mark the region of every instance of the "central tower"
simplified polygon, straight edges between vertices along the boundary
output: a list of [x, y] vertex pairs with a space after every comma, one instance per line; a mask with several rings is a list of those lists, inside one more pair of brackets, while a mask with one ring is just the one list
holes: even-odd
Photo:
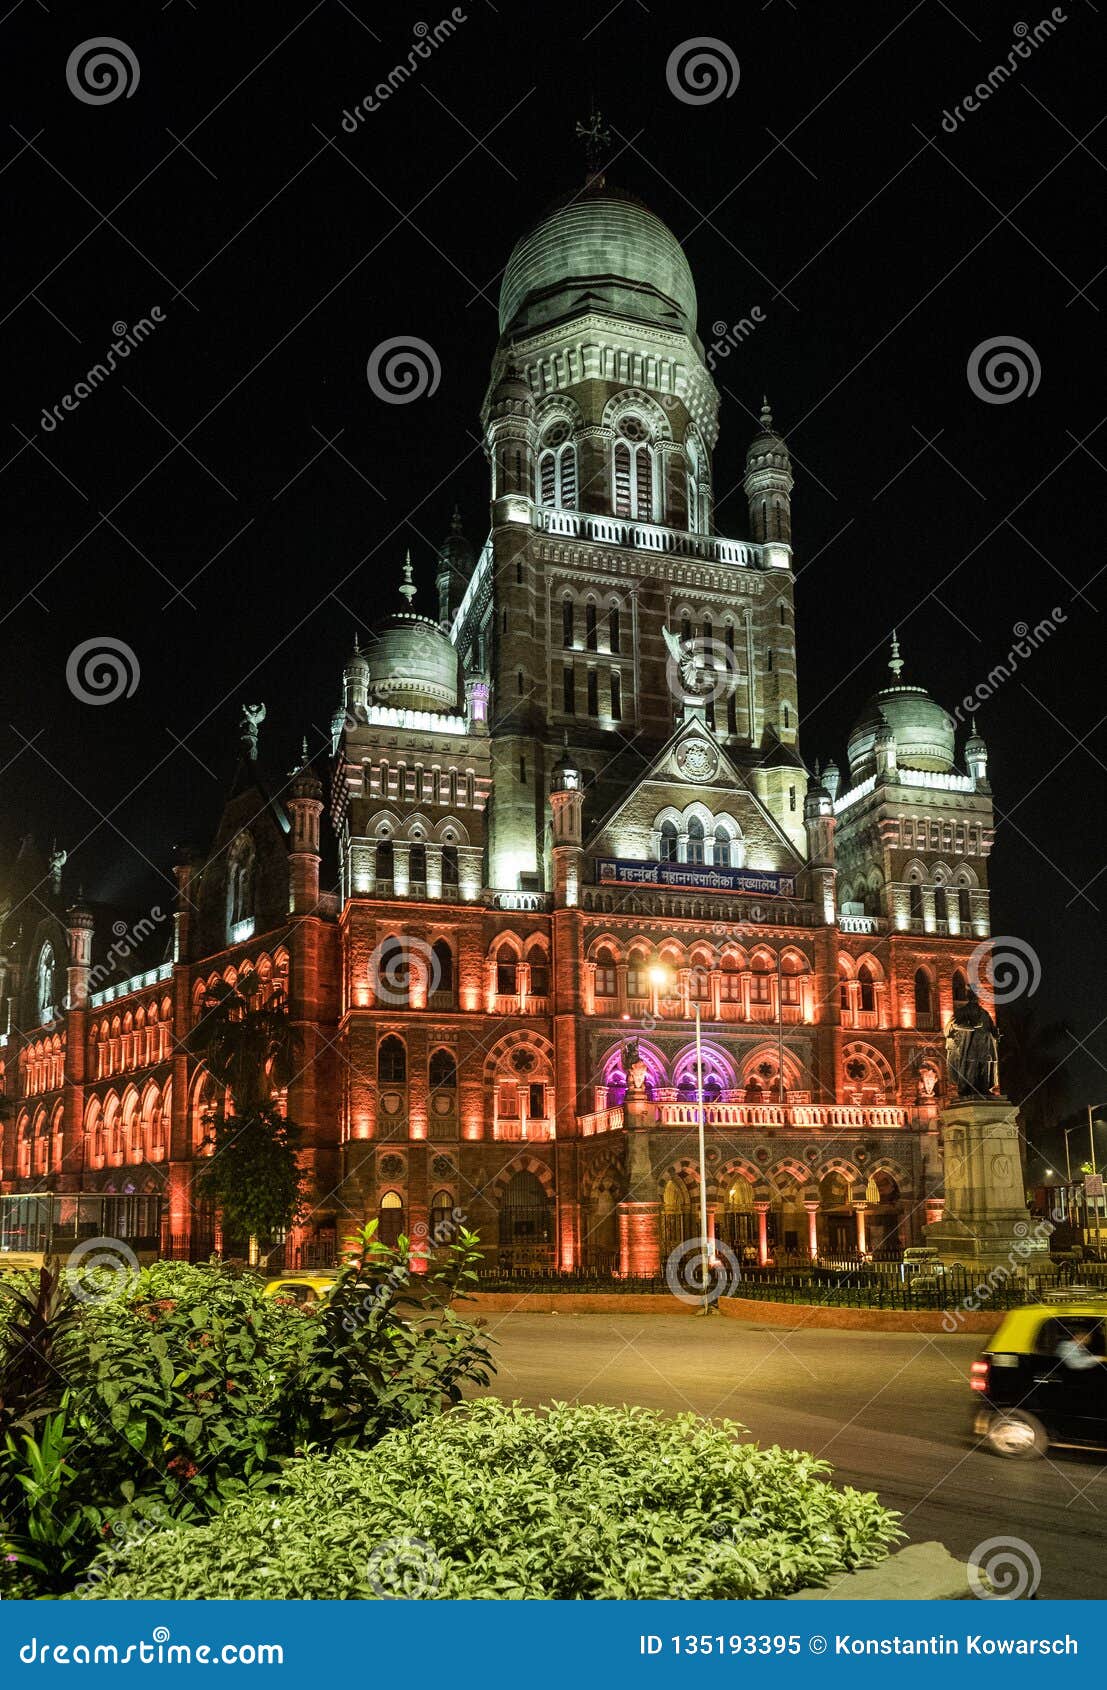
[[[696, 332], [697, 294], [688, 262], [676, 237], [646, 205], [594, 173], [581, 191], [556, 203], [518, 240], [505, 269], [499, 303], [500, 334], [482, 414], [491, 481], [491, 534], [452, 626], [465, 672], [488, 680], [493, 767], [488, 879], [494, 889], [536, 891], [550, 887], [547, 793], [552, 769], [567, 744], [583, 774], [586, 831], [619, 799], [688, 713], [695, 711], [748, 772], [751, 786], [801, 850], [804, 838], [798, 758], [788, 453], [766, 409], [744, 470], [753, 541], [726, 540], [715, 533], [713, 477], [720, 400]], [[695, 670], [702, 698], [688, 694], [683, 677]], [[727, 487], [741, 480], [742, 465], [728, 469]]]

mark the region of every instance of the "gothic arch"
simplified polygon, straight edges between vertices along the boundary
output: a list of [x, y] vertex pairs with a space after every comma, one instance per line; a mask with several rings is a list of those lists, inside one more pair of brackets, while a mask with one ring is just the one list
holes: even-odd
[[502, 1036], [490, 1049], [484, 1062], [484, 1076], [486, 1083], [492, 1083], [500, 1072], [510, 1064], [510, 1058], [517, 1050], [524, 1049], [534, 1054], [545, 1068], [548, 1078], [552, 1080], [554, 1072], [553, 1047], [549, 1040], [535, 1032], [521, 1030]]
[[505, 1192], [513, 1175], [520, 1172], [529, 1172], [537, 1178], [549, 1200], [553, 1203], [556, 1193], [554, 1175], [549, 1166], [538, 1158], [521, 1152], [502, 1167], [486, 1189], [486, 1193], [497, 1208], [501, 1206]]
[[853, 1059], [865, 1062], [869, 1068], [878, 1072], [882, 1086], [890, 1100], [895, 1100], [897, 1086], [895, 1074], [888, 1060], [877, 1048], [863, 1040], [856, 1040], [844, 1045], [842, 1053], [842, 1066], [845, 1073], [847, 1062]]
[[626, 388], [613, 396], [606, 404], [602, 416], [602, 427], [614, 434], [620, 422], [630, 415], [641, 417], [647, 423], [653, 441], [672, 441], [672, 432], [666, 412], [653, 396], [642, 390], [634, 388]]

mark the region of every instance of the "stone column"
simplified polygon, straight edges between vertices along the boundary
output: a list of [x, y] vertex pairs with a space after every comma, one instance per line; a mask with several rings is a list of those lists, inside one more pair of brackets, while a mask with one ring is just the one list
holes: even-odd
[[620, 1271], [623, 1276], [656, 1277], [661, 1273], [659, 1222], [660, 1206], [654, 1195], [655, 1189], [650, 1153], [648, 1124], [652, 1111], [644, 1092], [627, 1092], [624, 1108], [624, 1118], [627, 1131], [627, 1197], [617, 1205], [620, 1257]]
[[1026, 1251], [1020, 1248], [1030, 1232], [1031, 1222], [1024, 1195], [1024, 1175], [1016, 1106], [1000, 1097], [958, 1099], [941, 1112], [945, 1194], [943, 1219], [925, 1226], [926, 1242], [938, 1248], [944, 1261], [989, 1265], [1023, 1261]]
[[769, 1252], [768, 1247], [767, 1223], [769, 1204], [763, 1202], [759, 1202], [754, 1205], [758, 1219], [758, 1259], [761, 1266], [767, 1265]]
[[819, 1206], [819, 1202], [805, 1202], [805, 1207], [808, 1218], [808, 1242], [809, 1254], [812, 1261], [816, 1260], [818, 1256], [818, 1244], [817, 1221]]

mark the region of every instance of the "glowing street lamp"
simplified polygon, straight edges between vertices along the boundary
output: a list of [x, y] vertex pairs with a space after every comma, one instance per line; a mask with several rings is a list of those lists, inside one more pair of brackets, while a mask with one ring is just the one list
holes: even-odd
[[[705, 1138], [705, 1113], [703, 1080], [701, 1007], [698, 999], [692, 999], [695, 1018], [696, 1084], [699, 1164], [700, 1168], [700, 1199], [701, 1257], [700, 1266], [703, 1301], [702, 1314], [712, 1313], [709, 1291], [710, 1281], [710, 1265], [707, 1208], [707, 1180]], [[650, 983], [659, 990], [672, 982], [671, 971], [659, 962], [649, 968]]]

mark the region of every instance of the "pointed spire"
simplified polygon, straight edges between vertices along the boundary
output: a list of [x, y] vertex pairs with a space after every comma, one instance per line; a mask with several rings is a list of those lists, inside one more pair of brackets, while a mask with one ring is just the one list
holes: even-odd
[[897, 681], [899, 680], [904, 664], [900, 654], [900, 647], [898, 639], [898, 629], [894, 629], [891, 641], [891, 654], [889, 659], [888, 666]]
[[356, 657], [360, 655], [360, 644], [358, 630], [355, 628], [353, 647], [353, 653]]
[[604, 125], [602, 116], [592, 101], [588, 124], [577, 121], [576, 136], [584, 142], [586, 161], [586, 185], [602, 186], [604, 181], [604, 171], [603, 167], [605, 155], [611, 144], [611, 133]]
[[463, 537], [463, 525], [461, 512], [459, 504], [455, 504], [451, 517], [450, 530], [451, 535]]
[[773, 432], [773, 417], [771, 407], [767, 396], [763, 395], [762, 405], [760, 415], [760, 420], [762, 428], [767, 434]]
[[408, 608], [412, 608], [412, 602], [416, 594], [417, 589], [413, 581], [413, 569], [410, 550], [408, 548], [403, 567], [403, 580], [399, 589], [401, 595], [407, 602]]

